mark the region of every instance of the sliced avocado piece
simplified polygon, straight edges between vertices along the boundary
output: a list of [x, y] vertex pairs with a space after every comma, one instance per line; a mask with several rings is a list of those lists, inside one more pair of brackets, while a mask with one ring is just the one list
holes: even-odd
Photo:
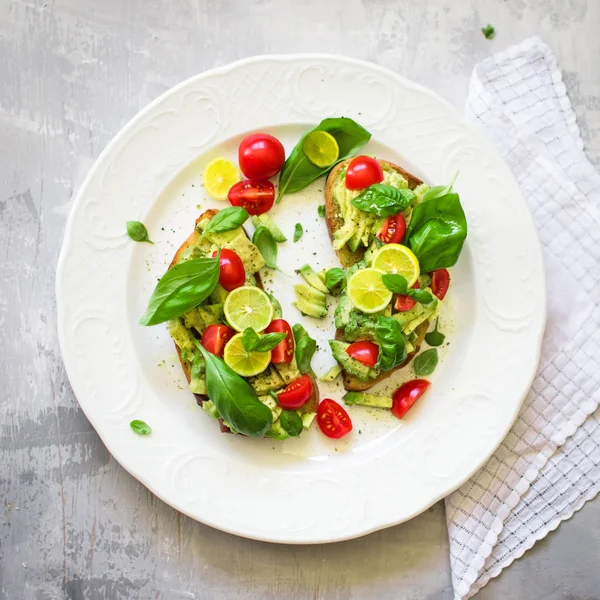
[[267, 292], [267, 294], [273, 307], [273, 319], [281, 319], [283, 315], [282, 310], [281, 304], [280, 303], [275, 296]]
[[259, 215], [252, 216], [252, 222], [256, 229], [261, 226], [266, 227], [271, 233], [275, 242], [282, 243], [287, 241], [286, 237], [273, 220], [267, 213]]
[[178, 318], [169, 322], [169, 333], [179, 348], [183, 350], [193, 351], [195, 348], [195, 338], [190, 329], [186, 328], [182, 319]]
[[223, 304], [218, 303], [209, 305], [197, 307], [197, 310], [203, 320], [206, 327], [210, 325], [220, 323], [223, 319]]
[[266, 395], [271, 390], [276, 391], [282, 389], [285, 385], [284, 381], [277, 371], [271, 367], [268, 367], [265, 371], [256, 376], [247, 379], [248, 383], [252, 386], [257, 395]]
[[325, 284], [326, 278], [327, 269], [322, 269], [318, 274], [318, 276], [322, 283]]
[[361, 242], [361, 234], [360, 230], [356, 230], [353, 234], [351, 238], [347, 241], [347, 245], [350, 249], [354, 253], [358, 248]]
[[207, 388], [205, 379], [202, 377], [198, 377], [192, 374], [191, 380], [189, 386], [190, 391], [195, 394], [206, 395], [207, 393]]
[[262, 255], [256, 246], [247, 238], [246, 234], [243, 231], [223, 246], [236, 252], [242, 261], [246, 272], [252, 274], [260, 270], [265, 265], [265, 261]]
[[340, 365], [336, 363], [329, 371], [323, 375], [319, 377], [319, 380], [323, 382], [333, 382], [340, 374], [342, 369]]
[[293, 303], [298, 309], [302, 314], [316, 318], [324, 318], [327, 314], [327, 307], [323, 304], [312, 302], [308, 300], [301, 296], [297, 296], [297, 300]]
[[207, 324], [205, 322], [203, 316], [198, 307], [196, 307], [186, 312], [182, 317], [184, 323], [186, 328], [189, 329], [194, 328], [197, 332], [201, 334], [204, 330]]
[[421, 324], [428, 319], [433, 320], [439, 313], [441, 307], [441, 303], [438, 299], [434, 299], [434, 301], [427, 305], [423, 305], [418, 303], [411, 309], [408, 311], [397, 312], [391, 316], [400, 323], [404, 334], [410, 334]]
[[258, 397], [260, 401], [271, 409], [273, 416], [273, 422], [277, 421], [281, 415], [282, 409], [277, 402], [271, 395], [267, 394], [268, 395], [262, 395]]
[[299, 378], [301, 374], [297, 366], [296, 358], [294, 357], [290, 363], [281, 363], [273, 365], [284, 382], [285, 387], [286, 386], [294, 381]]
[[269, 431], [265, 434], [265, 438], [266, 437], [278, 440], [283, 440], [289, 438], [289, 434], [283, 428], [278, 419], [272, 425]]
[[244, 230], [240, 227], [220, 233], [210, 232], [206, 234], [205, 238], [214, 244], [220, 247], [224, 246], [233, 240], [240, 235], [245, 235]]
[[224, 304], [227, 297], [228, 293], [220, 284], [217, 284], [212, 293], [210, 294], [209, 299], [212, 304]]
[[326, 300], [326, 296], [327, 292], [323, 292], [310, 285], [306, 283], [302, 283], [294, 285], [294, 289], [297, 297], [302, 297], [311, 302], [325, 306]]
[[416, 201], [415, 204], [420, 204], [422, 201], [424, 195], [429, 189], [429, 185], [425, 183], [421, 183], [421, 184], [415, 187], [413, 191], [416, 197]]
[[379, 371], [370, 368], [348, 355], [346, 351], [350, 344], [342, 341], [334, 340], [330, 340], [329, 343], [331, 347], [333, 356], [344, 370], [353, 375], [362, 381], [367, 381], [372, 378], [374, 373], [376, 378]]
[[392, 398], [378, 395], [359, 392], [348, 392], [344, 395], [343, 399], [346, 405], [361, 405], [373, 407], [390, 409], [393, 403]]
[[375, 340], [375, 330], [377, 322], [377, 315], [370, 315], [354, 310], [352, 310], [349, 315], [348, 322], [344, 330], [344, 338], [346, 341], [353, 342], [362, 339], [366, 339]]
[[338, 305], [335, 311], [335, 325], [337, 329], [344, 329], [349, 321], [350, 316], [353, 307], [351, 302], [346, 293], [343, 293], [340, 297]]
[[211, 400], [207, 400], [202, 403], [202, 409], [215, 419], [218, 419], [220, 416], [214, 404]]
[[310, 265], [306, 264], [298, 269], [298, 271], [310, 286], [311, 286], [324, 294], [328, 294], [329, 290], [321, 280], [319, 276], [313, 269]]
[[309, 429], [317, 414], [316, 412], [309, 412], [301, 415], [304, 430], [309, 430]]

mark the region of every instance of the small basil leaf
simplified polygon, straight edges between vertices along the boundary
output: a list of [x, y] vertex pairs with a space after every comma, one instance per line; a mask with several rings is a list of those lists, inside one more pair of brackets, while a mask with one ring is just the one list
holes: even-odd
[[435, 369], [438, 363], [438, 352], [436, 348], [431, 348], [418, 355], [414, 360], [414, 371], [417, 376], [426, 376], [431, 374]]
[[293, 238], [294, 243], [298, 242], [301, 238], [303, 235], [304, 231], [302, 226], [300, 223], [296, 223], [295, 226]]
[[296, 348], [295, 355], [299, 371], [304, 374], [309, 373], [314, 375], [311, 365], [312, 358], [317, 348], [316, 341], [312, 338], [310, 336], [302, 325], [297, 323], [292, 328], [295, 340]]
[[204, 357], [206, 369], [206, 380], [207, 394], [221, 416], [235, 431], [248, 436], [258, 438], [264, 437], [271, 427], [272, 423], [272, 411], [259, 400], [255, 392], [248, 382], [226, 365], [222, 359], [205, 350], [201, 344], [196, 341], [197, 347]]
[[318, 208], [318, 215], [321, 217], [325, 217], [326, 213], [326, 209], [325, 205], [319, 205]]
[[175, 265], [167, 271], [159, 281], [152, 294], [145, 314], [140, 320], [141, 324], [147, 326], [155, 325], [178, 317], [200, 304], [210, 295], [217, 285], [219, 276], [219, 265], [220, 255], [215, 258], [202, 258], [188, 260]]
[[256, 331], [253, 328], [249, 327], [244, 330], [242, 337], [242, 344], [244, 348], [247, 352], [252, 352], [256, 350], [260, 341], [260, 337]]
[[295, 437], [299, 436], [302, 432], [303, 428], [302, 419], [295, 411], [283, 410], [280, 416], [280, 423], [282, 427], [290, 436]]
[[443, 186], [436, 186], [429, 188], [422, 198], [422, 202], [443, 196], [450, 193], [454, 193], [453, 186], [458, 176], [459, 172], [457, 171], [454, 176], [452, 180], [449, 185]]
[[482, 32], [486, 39], [493, 39], [495, 36], [495, 31], [494, 27], [490, 24], [487, 25], [487, 26], [481, 29]]
[[389, 371], [402, 364], [405, 360], [407, 355], [405, 341], [400, 324], [394, 319], [390, 317], [378, 316], [377, 323], [375, 329], [375, 338], [379, 346], [379, 355], [376, 367], [384, 371]]
[[439, 317], [436, 321], [434, 330], [426, 334], [425, 340], [430, 346], [435, 347], [441, 346], [445, 339], [445, 335], [439, 332]]
[[154, 243], [149, 239], [149, 235], [147, 229], [144, 224], [138, 221], [127, 221], [126, 225], [127, 231], [128, 236], [134, 241], [139, 242], [143, 242]]
[[434, 297], [427, 290], [417, 289], [408, 289], [408, 295], [414, 300], [422, 304], [429, 304], [434, 301]]
[[415, 195], [410, 189], [399, 189], [393, 186], [382, 184], [373, 184], [351, 201], [351, 204], [362, 211], [375, 214], [381, 217], [387, 217], [398, 213], [406, 209], [415, 199]]
[[274, 332], [272, 333], [268, 333], [260, 336], [259, 341], [256, 347], [256, 351], [261, 352], [265, 352], [269, 351], [273, 349], [281, 343], [287, 336], [287, 332]]
[[327, 271], [325, 275], [325, 284], [327, 288], [331, 291], [341, 291], [346, 283], [346, 275], [344, 270], [340, 268], [332, 268]]
[[382, 276], [382, 280], [387, 289], [395, 293], [403, 295], [407, 295], [409, 291], [406, 278], [399, 274], [385, 274]]
[[131, 420], [130, 425], [131, 429], [136, 433], [140, 435], [149, 435], [152, 431], [151, 427], [148, 424], [141, 420]]
[[277, 245], [270, 230], [263, 226], [261, 226], [256, 229], [252, 240], [259, 250], [264, 259], [267, 266], [274, 269], [277, 269], [276, 259], [277, 261]]
[[229, 208], [222, 209], [212, 218], [206, 226], [203, 233], [203, 237], [208, 233], [221, 233], [235, 229], [244, 224], [249, 217], [248, 211], [241, 207], [227, 207]]

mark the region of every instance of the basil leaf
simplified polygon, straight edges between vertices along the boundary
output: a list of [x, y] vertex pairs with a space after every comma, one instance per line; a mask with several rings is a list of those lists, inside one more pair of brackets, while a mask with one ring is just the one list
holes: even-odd
[[149, 435], [152, 431], [151, 427], [148, 424], [141, 420], [131, 420], [130, 425], [131, 429], [136, 433], [140, 435]]
[[295, 437], [299, 436], [302, 432], [303, 428], [302, 419], [295, 411], [283, 410], [279, 418], [282, 427], [290, 436]]
[[403, 295], [407, 295], [409, 290], [406, 278], [399, 274], [382, 274], [382, 280], [387, 289], [395, 293]]
[[227, 207], [229, 208], [222, 209], [209, 221], [204, 230], [202, 236], [203, 237], [208, 233], [221, 233], [235, 229], [244, 224], [249, 217], [248, 211], [241, 207]]
[[425, 335], [425, 340], [430, 346], [435, 347], [441, 346], [445, 339], [445, 335], [440, 332], [438, 328], [439, 326], [439, 317], [436, 321], [434, 330], [430, 332]]
[[393, 186], [382, 184], [373, 184], [351, 201], [351, 204], [362, 211], [375, 214], [381, 217], [387, 217], [398, 213], [406, 209], [414, 200], [416, 196], [410, 189], [399, 189]]
[[438, 352], [436, 348], [431, 348], [418, 355], [414, 360], [414, 371], [417, 376], [426, 376], [431, 374], [435, 369], [438, 363]]
[[159, 281], [152, 294], [145, 314], [140, 320], [140, 324], [147, 326], [155, 325], [179, 317], [189, 310], [199, 305], [210, 295], [218, 284], [220, 255], [215, 258], [202, 258], [188, 260], [175, 265], [167, 271]]
[[[353, 120], [345, 117], [324, 119], [318, 126], [303, 136], [289, 155], [280, 174], [279, 185], [278, 203], [285, 194], [296, 192], [304, 188], [321, 176], [327, 173], [338, 163], [352, 156], [370, 140], [371, 134], [365, 129]], [[335, 163], [326, 167], [318, 167], [309, 160], [303, 149], [303, 143], [305, 136], [317, 130], [329, 132], [335, 139], [339, 147], [339, 157]]]
[[242, 344], [247, 352], [266, 352], [274, 348], [287, 337], [287, 333], [285, 332], [268, 333], [260, 336], [253, 328], [249, 327], [244, 330], [242, 337]]
[[412, 217], [407, 232], [405, 242], [418, 258], [422, 272], [430, 272], [434, 270], [453, 266], [458, 259], [467, 235], [467, 221], [457, 193], [450, 193], [445, 195], [431, 198], [416, 206], [413, 210]]
[[379, 355], [377, 363], [375, 367], [385, 371], [391, 370], [400, 365], [405, 361], [407, 355], [405, 341], [400, 324], [394, 318], [390, 317], [379, 316], [375, 328], [375, 338], [379, 346]]
[[325, 205], [319, 205], [317, 211], [318, 209], [318, 215], [321, 217], [325, 217], [326, 215], [326, 209]]
[[225, 364], [223, 360], [205, 350], [201, 344], [196, 341], [196, 345], [203, 356], [205, 361], [207, 394], [221, 416], [234, 431], [250, 437], [260, 438], [265, 436], [272, 424], [272, 411], [260, 401], [250, 384]]
[[486, 39], [493, 39], [495, 36], [495, 31], [494, 27], [490, 24], [487, 25], [487, 26], [481, 29], [482, 32]]
[[414, 300], [422, 304], [429, 304], [434, 301], [434, 297], [427, 290], [419, 289], [408, 289], [408, 295]]
[[332, 268], [327, 271], [325, 275], [325, 284], [327, 288], [331, 291], [339, 292], [345, 287], [346, 283], [346, 275], [344, 270], [340, 268]]
[[310, 336], [302, 325], [297, 323], [293, 325], [292, 330], [294, 335], [296, 348], [295, 353], [296, 360], [299, 371], [304, 374], [311, 373], [314, 377], [314, 372], [311, 366], [311, 360], [317, 348], [316, 341], [312, 338]]
[[302, 226], [300, 223], [296, 223], [295, 226], [293, 239], [294, 243], [298, 242], [301, 238], [303, 235], [304, 231]]
[[147, 242], [153, 244], [155, 243], [149, 239], [149, 235], [147, 229], [144, 224], [138, 221], [126, 221], [127, 234], [133, 241], [140, 242]]
[[454, 193], [453, 186], [458, 176], [459, 172], [457, 171], [449, 185], [443, 186], [436, 186], [429, 188], [422, 198], [422, 202], [435, 198], [443, 196], [450, 193]]
[[263, 226], [259, 226], [253, 234], [252, 242], [256, 245], [264, 259], [267, 266], [274, 269], [277, 269], [276, 258], [277, 260], [277, 245], [270, 230]]

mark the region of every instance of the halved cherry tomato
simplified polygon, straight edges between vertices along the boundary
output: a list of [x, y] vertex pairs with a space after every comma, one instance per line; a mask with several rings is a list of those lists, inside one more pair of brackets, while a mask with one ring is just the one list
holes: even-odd
[[262, 181], [244, 180], [233, 185], [229, 191], [228, 198], [232, 205], [243, 207], [251, 215], [257, 215], [262, 214], [270, 210], [273, 205], [275, 197], [275, 189], [273, 184], [268, 181]]
[[431, 285], [431, 289], [434, 295], [438, 297], [441, 300], [443, 300], [448, 290], [450, 283], [450, 279], [449, 272], [445, 269], [440, 269], [430, 272], [429, 274], [432, 280]]
[[400, 243], [403, 238], [406, 231], [406, 221], [404, 216], [402, 213], [398, 213], [387, 218], [377, 235], [378, 238], [386, 244], [393, 243]]
[[306, 404], [312, 396], [313, 390], [313, 386], [311, 378], [307, 375], [303, 375], [290, 384], [282, 391], [277, 394], [277, 398], [280, 405], [284, 408], [290, 410], [295, 410], [300, 408]]
[[374, 184], [379, 183], [383, 180], [384, 176], [382, 167], [376, 159], [368, 156], [361, 155], [356, 157], [350, 162], [346, 173], [345, 184], [348, 189], [362, 189]]
[[285, 161], [285, 151], [283, 146], [280, 141], [271, 135], [264, 133], [256, 133], [245, 137], [240, 144], [238, 154], [239, 165], [244, 175], [249, 179], [262, 180], [266, 180], [275, 175], [281, 170]]
[[[397, 295], [395, 305], [395, 310], [401, 312], [407, 311], [411, 309], [416, 305], [416, 301], [407, 295]], [[415, 289], [419, 289], [420, 287], [419, 281], [416, 281], [412, 288]]]
[[392, 397], [393, 399], [392, 412], [397, 418], [401, 419], [408, 411], [422, 394], [427, 390], [430, 385], [430, 381], [423, 379], [415, 379], [405, 383], [395, 391]]
[[369, 341], [356, 341], [358, 342], [351, 343], [346, 350], [346, 353], [363, 364], [369, 367], [374, 367], [378, 361], [379, 351], [379, 346], [373, 342]]
[[[230, 291], [245, 284], [246, 278], [245, 270], [241, 258], [232, 249], [221, 248], [220, 263], [219, 283], [225, 290]], [[214, 259], [217, 255], [216, 250], [212, 255]]]
[[321, 430], [327, 437], [336, 439], [340, 438], [349, 433], [352, 429], [352, 423], [350, 417], [343, 407], [333, 400], [326, 398], [318, 405], [317, 414], [317, 422]]
[[201, 344], [207, 351], [222, 358], [225, 346], [227, 343], [236, 333], [232, 328], [222, 324], [214, 324], [208, 326], [204, 331], [201, 338]]
[[292, 330], [288, 322], [283, 319], [276, 319], [271, 322], [265, 330], [265, 333], [286, 333], [287, 337], [278, 344], [271, 352], [271, 362], [275, 364], [279, 364], [281, 363], [288, 364], [293, 360], [295, 347], [294, 339]]

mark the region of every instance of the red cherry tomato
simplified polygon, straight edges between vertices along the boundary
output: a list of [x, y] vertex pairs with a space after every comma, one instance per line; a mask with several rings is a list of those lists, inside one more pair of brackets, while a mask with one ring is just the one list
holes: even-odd
[[406, 221], [404, 216], [402, 213], [398, 213], [387, 218], [377, 235], [378, 238], [386, 244], [393, 243], [400, 243], [403, 238], [406, 231]]
[[219, 324], [214, 324], [207, 327], [202, 334], [201, 343], [206, 350], [222, 358], [225, 346], [227, 343], [236, 333], [233, 329], [225, 325]]
[[379, 351], [379, 346], [373, 342], [369, 341], [358, 341], [353, 343], [346, 349], [346, 353], [363, 364], [369, 367], [374, 367], [378, 361]]
[[[246, 278], [245, 270], [242, 261], [238, 255], [231, 249], [221, 248], [220, 263], [219, 283], [225, 290], [230, 291], [245, 284]], [[217, 252], [213, 252], [212, 256], [214, 259], [217, 255]]]
[[[407, 311], [411, 309], [416, 305], [416, 301], [407, 295], [397, 295], [395, 305], [395, 310], [399, 312]], [[412, 286], [414, 290], [420, 288], [419, 280]]]
[[233, 185], [228, 192], [228, 199], [233, 206], [239, 206], [244, 208], [251, 215], [257, 215], [262, 214], [270, 210], [273, 205], [275, 197], [275, 189], [273, 184], [268, 181], [259, 182], [261, 181], [244, 180]]
[[397, 418], [401, 419], [413, 405], [420, 396], [427, 390], [430, 385], [430, 381], [423, 379], [415, 379], [405, 383], [393, 393], [393, 401], [392, 412]]
[[277, 174], [281, 169], [285, 161], [285, 151], [281, 142], [271, 135], [264, 133], [257, 133], [245, 137], [240, 144], [238, 154], [239, 165], [244, 175], [249, 179], [262, 180], [266, 180]]
[[346, 173], [345, 184], [348, 189], [362, 189], [374, 184], [379, 183], [383, 180], [384, 176], [382, 167], [376, 159], [362, 155], [354, 158], [349, 165]]
[[271, 362], [275, 364], [279, 364], [283, 363], [288, 364], [293, 360], [295, 347], [294, 339], [292, 330], [289, 324], [284, 319], [276, 319], [271, 322], [269, 326], [265, 329], [265, 333], [286, 333], [287, 337], [278, 344], [271, 352]]
[[321, 430], [327, 437], [336, 439], [340, 438], [349, 433], [352, 429], [352, 423], [350, 417], [343, 407], [333, 400], [326, 398], [318, 405], [317, 414], [317, 422]]
[[434, 295], [438, 297], [441, 300], [443, 300], [448, 290], [450, 283], [450, 277], [449, 272], [445, 269], [440, 269], [430, 272], [429, 274], [432, 280], [431, 285], [431, 289]]
[[285, 409], [292, 410], [299, 409], [307, 403], [311, 397], [313, 392], [313, 386], [311, 378], [307, 375], [303, 375], [290, 384], [282, 391], [277, 394], [279, 404]]

